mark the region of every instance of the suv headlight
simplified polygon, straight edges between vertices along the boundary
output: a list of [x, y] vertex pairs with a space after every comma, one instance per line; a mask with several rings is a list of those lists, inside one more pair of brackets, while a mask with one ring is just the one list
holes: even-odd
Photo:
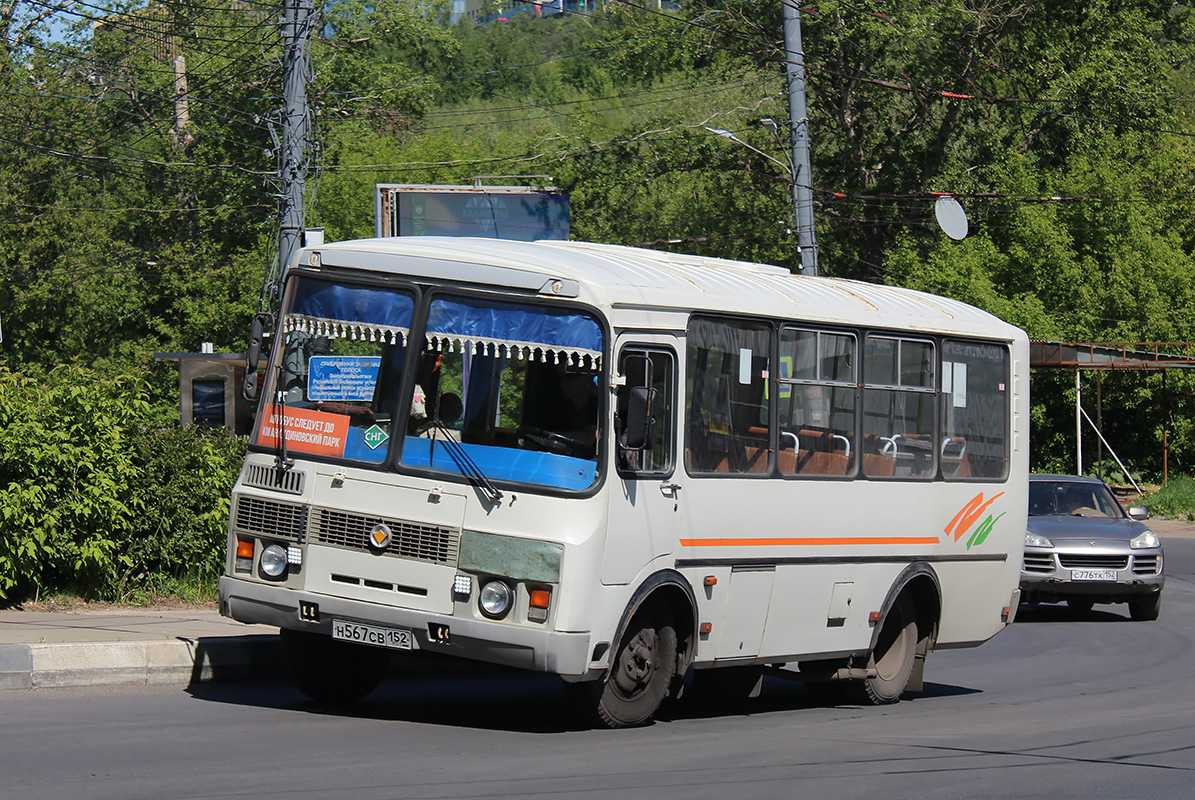
[[1160, 546], [1160, 539], [1151, 531], [1147, 530], [1130, 540], [1130, 547], [1134, 549], [1155, 548]]
[[1027, 530], [1025, 544], [1028, 546], [1046, 548], [1052, 548], [1053, 546], [1052, 542], [1047, 538], [1038, 534], [1028, 531]]

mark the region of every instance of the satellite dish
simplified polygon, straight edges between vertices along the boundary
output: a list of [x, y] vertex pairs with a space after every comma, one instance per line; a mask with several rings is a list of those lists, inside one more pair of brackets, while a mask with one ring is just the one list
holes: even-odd
[[958, 201], [949, 195], [939, 196], [935, 204], [935, 216], [940, 227], [951, 239], [959, 240], [965, 238], [968, 232], [968, 221], [964, 209]]

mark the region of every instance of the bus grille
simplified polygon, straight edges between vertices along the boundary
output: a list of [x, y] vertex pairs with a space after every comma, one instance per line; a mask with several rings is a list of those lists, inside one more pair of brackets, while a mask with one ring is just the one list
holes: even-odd
[[455, 565], [458, 557], [459, 531], [455, 529], [375, 517], [369, 517], [328, 509], [316, 509], [312, 525], [313, 542], [356, 550], [371, 551], [367, 543], [369, 531], [378, 523], [385, 523], [392, 531], [392, 539], [384, 555], [418, 560], [439, 564]]
[[287, 470], [283, 472], [280, 480], [278, 469], [273, 466], [250, 464], [246, 468], [242, 481], [244, 485], [265, 489], [301, 495], [304, 490], [305, 472], [297, 470]]
[[264, 538], [277, 538], [302, 543], [307, 525], [308, 508], [304, 505], [274, 502], [246, 496], [238, 496], [233, 517], [235, 528], [239, 531], [256, 534]]

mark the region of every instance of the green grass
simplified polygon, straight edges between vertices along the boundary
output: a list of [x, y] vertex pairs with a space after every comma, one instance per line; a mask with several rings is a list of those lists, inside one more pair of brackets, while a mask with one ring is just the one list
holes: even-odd
[[1195, 521], [1195, 479], [1187, 476], [1183, 476], [1171, 480], [1156, 492], [1143, 496], [1141, 502], [1149, 511], [1151, 515], [1169, 518], [1185, 519], [1189, 521]]

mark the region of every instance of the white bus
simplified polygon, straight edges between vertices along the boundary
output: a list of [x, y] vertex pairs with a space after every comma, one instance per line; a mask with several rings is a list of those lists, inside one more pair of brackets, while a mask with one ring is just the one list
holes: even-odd
[[236, 620], [279, 626], [288, 673], [303, 692], [319, 701], [352, 702], [376, 687], [394, 651], [418, 650], [557, 674], [598, 722], [615, 728], [646, 723], [664, 698], [688, 686], [751, 694], [768, 669], [877, 704], [921, 688], [924, 659], [934, 649], [977, 646], [1007, 626], [1015, 613], [1027, 515], [1028, 344], [1024, 332], [964, 303], [903, 289], [792, 274], [778, 267], [596, 244], [410, 237], [341, 242], [302, 249], [288, 271], [249, 454], [233, 491], [226, 575], [220, 581], [220, 611]]

